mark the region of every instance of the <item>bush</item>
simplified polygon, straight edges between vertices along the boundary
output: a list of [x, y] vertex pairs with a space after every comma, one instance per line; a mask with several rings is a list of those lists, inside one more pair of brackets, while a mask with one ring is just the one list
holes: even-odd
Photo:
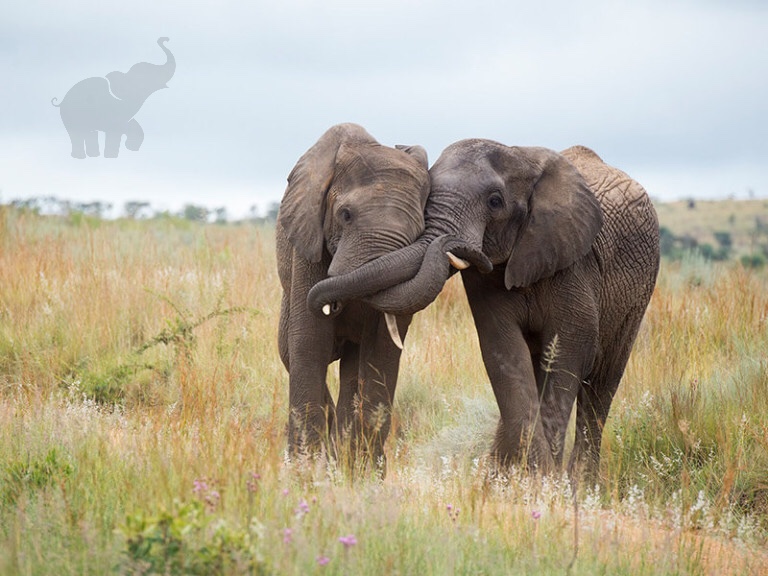
[[742, 265], [746, 268], [759, 269], [765, 266], [766, 260], [765, 256], [761, 254], [753, 254], [751, 255], [746, 255], [742, 256], [740, 260]]

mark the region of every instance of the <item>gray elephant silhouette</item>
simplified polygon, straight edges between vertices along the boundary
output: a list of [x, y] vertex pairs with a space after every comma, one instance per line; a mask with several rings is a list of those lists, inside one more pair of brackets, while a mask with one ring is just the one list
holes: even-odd
[[143, 62], [133, 65], [127, 73], [116, 71], [108, 73], [104, 78], [98, 77], [87, 78], [77, 83], [68, 91], [60, 104], [56, 104], [57, 98], [51, 100], [52, 105], [59, 108], [62, 120], [71, 140], [72, 148], [71, 156], [80, 159], [99, 156], [98, 130], [105, 133], [104, 157], [114, 158], [118, 156], [122, 135], [126, 135], [125, 147], [130, 150], [138, 151], [144, 139], [144, 132], [134, 117], [148, 97], [156, 91], [167, 87], [167, 83], [174, 75], [176, 64], [174, 56], [164, 44], [170, 38], [162, 37], [156, 41], [166, 55], [166, 63], [159, 65]]

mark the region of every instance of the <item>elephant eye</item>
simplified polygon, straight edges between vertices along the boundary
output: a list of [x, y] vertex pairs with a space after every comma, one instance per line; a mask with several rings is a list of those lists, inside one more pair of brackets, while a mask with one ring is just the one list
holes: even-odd
[[502, 197], [499, 192], [493, 192], [488, 196], [487, 203], [488, 207], [492, 210], [496, 210], [501, 209], [504, 205], [504, 201]]
[[340, 218], [343, 222], [348, 223], [352, 220], [352, 215], [351, 211], [347, 208], [342, 208], [339, 214]]

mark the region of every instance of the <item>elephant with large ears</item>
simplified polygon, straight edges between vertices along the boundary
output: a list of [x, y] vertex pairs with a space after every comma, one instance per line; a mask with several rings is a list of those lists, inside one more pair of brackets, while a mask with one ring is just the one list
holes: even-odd
[[[326, 438], [345, 438], [376, 466], [383, 462], [383, 445], [389, 431], [391, 409], [397, 381], [402, 342], [412, 318], [411, 314], [386, 315], [361, 301], [349, 298], [326, 315], [309, 313], [306, 295], [315, 284], [329, 277], [344, 278], [361, 266], [389, 252], [411, 246], [424, 231], [424, 206], [430, 190], [426, 150], [418, 146], [391, 148], [380, 144], [358, 124], [340, 124], [329, 129], [298, 161], [289, 176], [276, 225], [278, 271], [283, 291], [278, 339], [281, 358], [289, 374], [289, 409], [288, 440], [290, 453], [317, 449]], [[355, 288], [364, 294], [374, 293], [413, 276], [412, 270], [361, 281]], [[335, 406], [326, 381], [327, 365], [339, 359], [339, 400]]]
[[130, 150], [138, 151], [144, 139], [144, 131], [134, 117], [148, 97], [153, 93], [167, 87], [167, 82], [173, 77], [176, 67], [175, 57], [165, 45], [169, 38], [161, 37], [156, 42], [166, 55], [166, 63], [159, 65], [143, 62], [133, 65], [128, 72], [114, 71], [106, 74], [105, 78], [95, 77], [84, 79], [73, 86], [67, 93], [60, 104], [56, 104], [56, 98], [52, 98], [52, 104], [60, 109], [61, 118], [70, 137], [72, 147], [71, 152], [72, 157], [80, 159], [99, 156], [98, 130], [105, 133], [104, 157], [117, 158], [122, 138], [126, 134], [125, 146]]
[[[410, 271], [419, 268], [413, 278], [394, 287], [364, 298], [372, 307], [394, 313], [413, 313], [432, 302], [454, 267], [460, 269], [477, 331], [483, 359], [501, 413], [492, 451], [501, 464], [524, 462], [544, 474], [562, 467], [567, 426], [574, 402], [577, 406], [576, 437], [569, 467], [572, 476], [586, 475], [589, 481], [597, 480], [602, 431], [655, 284], [659, 263], [659, 229], [656, 213], [644, 188], [621, 171], [604, 163], [593, 151], [579, 145], [559, 153], [543, 148], [510, 147], [489, 140], [473, 139], [456, 142], [445, 150], [430, 171], [431, 191], [425, 211], [425, 235], [417, 242], [424, 257], [420, 266], [412, 263], [402, 267]], [[322, 282], [309, 295], [310, 307], [317, 312], [325, 303], [344, 301], [353, 277]], [[399, 255], [395, 252], [357, 270], [359, 276], [382, 274]], [[459, 244], [453, 243], [453, 254], [444, 252], [446, 235], [464, 243], [462, 258], [456, 258]]]

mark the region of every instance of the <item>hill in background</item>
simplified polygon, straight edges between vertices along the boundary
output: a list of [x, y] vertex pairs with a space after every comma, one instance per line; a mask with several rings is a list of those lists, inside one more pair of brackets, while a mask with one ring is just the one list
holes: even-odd
[[673, 257], [689, 250], [697, 250], [705, 257], [716, 260], [741, 259], [744, 264], [762, 265], [768, 258], [768, 199], [755, 199], [751, 200], [693, 200], [655, 203], [662, 234], [662, 254]]

